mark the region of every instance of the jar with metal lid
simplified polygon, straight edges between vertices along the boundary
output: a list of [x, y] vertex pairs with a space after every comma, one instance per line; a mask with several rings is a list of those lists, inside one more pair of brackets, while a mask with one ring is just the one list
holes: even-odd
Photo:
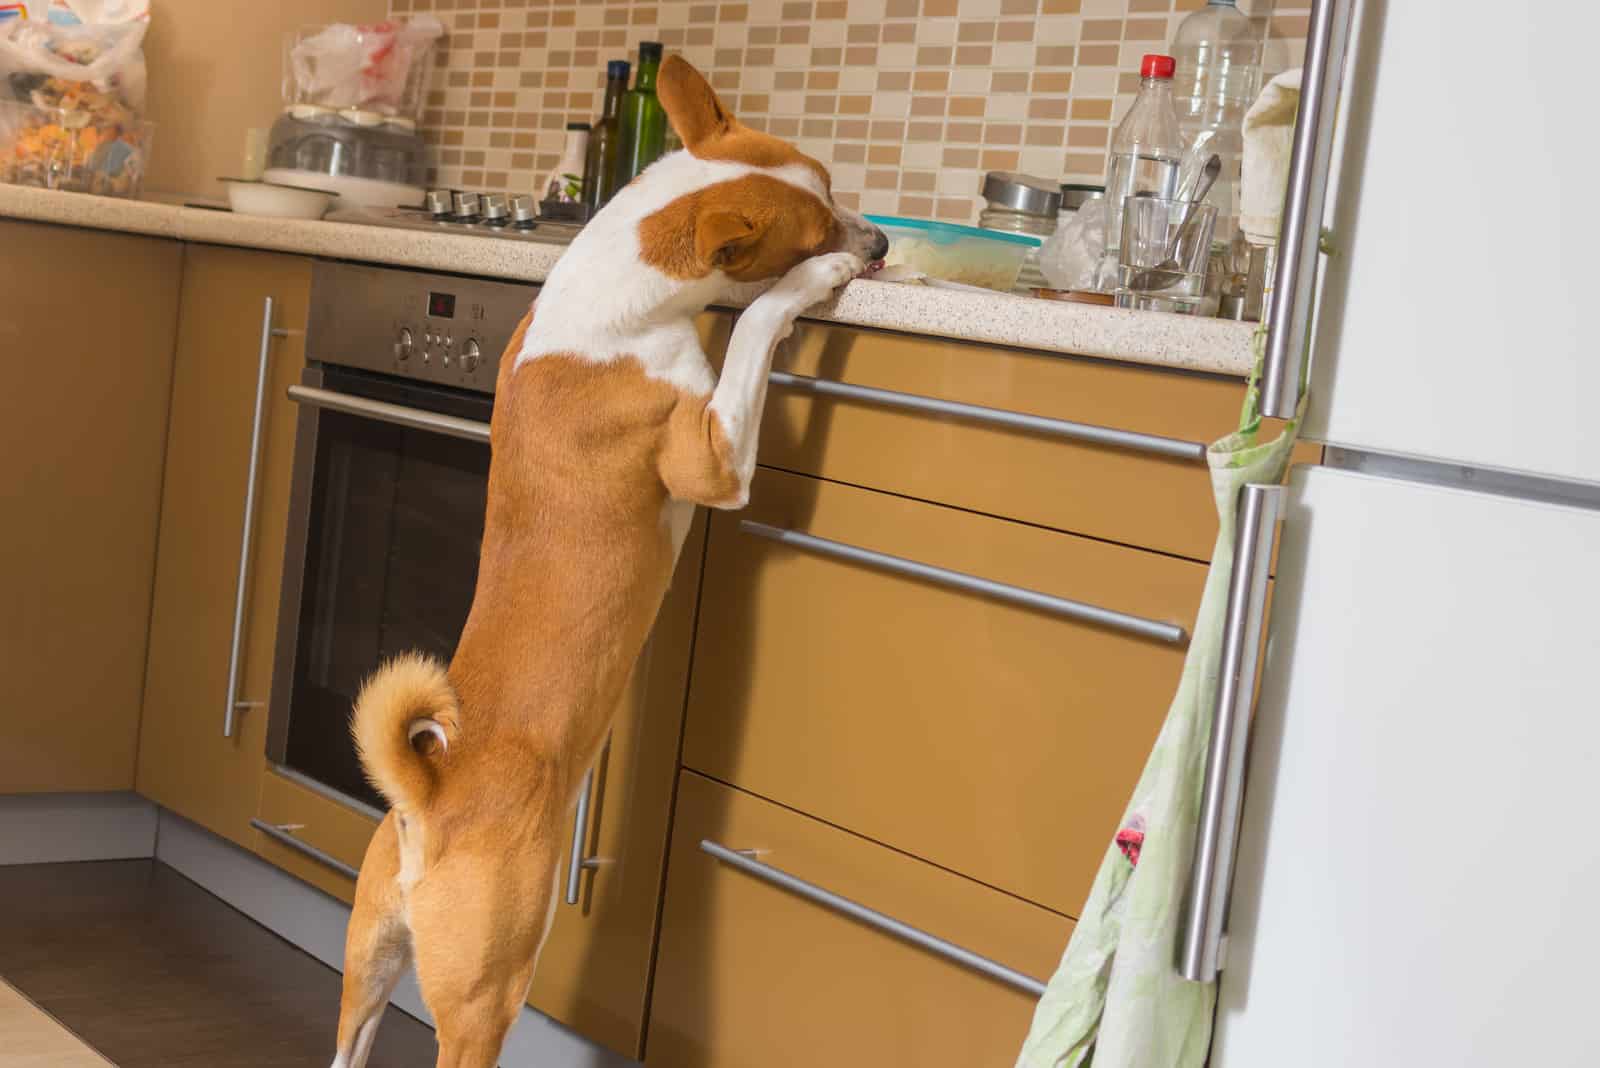
[[1062, 183], [1059, 188], [1062, 196], [1060, 208], [1061, 214], [1074, 213], [1096, 195], [1103, 195], [1105, 187], [1098, 184], [1076, 183]]
[[979, 216], [979, 226], [986, 229], [1048, 237], [1055, 231], [1062, 200], [1061, 189], [1057, 182], [1009, 172], [989, 172], [984, 179], [981, 192], [987, 204]]
[[[981, 192], [987, 204], [979, 216], [979, 226], [986, 229], [1048, 237], [1055, 232], [1061, 203], [1061, 191], [1058, 183], [1025, 175], [1007, 172], [989, 172], [984, 179]], [[1038, 249], [1029, 252], [1020, 270], [1016, 285], [1018, 292], [1048, 285], [1038, 266]]]

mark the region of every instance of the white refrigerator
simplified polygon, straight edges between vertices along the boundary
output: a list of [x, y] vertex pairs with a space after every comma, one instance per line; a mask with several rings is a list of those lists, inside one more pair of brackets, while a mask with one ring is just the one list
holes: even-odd
[[[1189, 945], [1191, 969], [1220, 968], [1213, 1068], [1594, 1068], [1600, 1064], [1600, 343], [1600, 99], [1594, 49], [1600, 41], [1600, 5], [1588, 0], [1495, 4], [1440, 0], [1318, 0], [1284, 234], [1285, 279], [1268, 399], [1281, 415], [1293, 406], [1297, 344], [1308, 337], [1312, 371], [1305, 435], [1329, 444], [1327, 466], [1300, 470], [1281, 494], [1279, 549], [1268, 620], [1245, 619], [1262, 599], [1241, 571], [1229, 617], [1244, 670], [1235, 707], [1249, 717], [1253, 635], [1267, 632], [1246, 758], [1243, 721], [1233, 722], [1237, 766], [1214, 744], [1207, 802], [1220, 798], [1220, 844], [1207, 861], [1226, 935]], [[1325, 225], [1333, 252], [1321, 260], [1314, 322], [1304, 313], [1313, 243]]]

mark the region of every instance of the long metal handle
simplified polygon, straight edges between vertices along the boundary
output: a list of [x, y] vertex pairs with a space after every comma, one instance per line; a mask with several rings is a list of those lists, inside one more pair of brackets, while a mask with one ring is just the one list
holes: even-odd
[[1183, 627], [987, 579], [792, 530], [743, 519], [739, 524], [742, 532], [821, 555], [850, 561], [893, 573], [911, 576], [943, 586], [975, 593], [1008, 603], [1021, 605], [1066, 618], [1093, 623], [1171, 644], [1183, 644], [1187, 636]]
[[839, 397], [887, 407], [938, 414], [968, 421], [1028, 431], [1051, 436], [1198, 462], [1204, 462], [1206, 445], [1202, 443], [1026, 414], [1007, 410], [939, 399], [920, 395], [774, 371], [768, 375], [772, 385], [822, 396]]
[[1043, 982], [981, 955], [769, 865], [706, 838], [698, 844], [701, 850], [734, 868], [764, 882], [774, 885], [823, 907], [848, 916], [868, 926], [901, 939], [951, 961], [995, 979], [1035, 997], [1042, 996], [1046, 988]]
[[585, 773], [576, 806], [573, 833], [570, 847], [569, 872], [565, 900], [568, 905], [578, 905], [580, 898], [581, 876], [584, 869], [595, 867], [597, 863], [584, 857], [595, 771], [591, 768]]
[[356, 415], [410, 428], [433, 432], [483, 443], [490, 442], [490, 425], [486, 423], [303, 385], [291, 385], [288, 390], [290, 400], [309, 406]]
[[1223, 928], [1231, 885], [1243, 790], [1244, 760], [1252, 708], [1273, 538], [1279, 519], [1284, 488], [1276, 485], [1247, 485], [1240, 492], [1238, 527], [1229, 586], [1219, 669], [1219, 682], [1206, 761], [1204, 785], [1189, 888], [1187, 913], [1179, 937], [1177, 967], [1184, 978], [1201, 983], [1214, 980], [1225, 959]]
[[242, 641], [252, 543], [257, 484], [272, 338], [287, 336], [288, 331], [272, 327], [274, 301], [270, 296], [265, 298], [258, 356], [258, 371], [254, 403], [243, 519], [225, 703], [223, 737], [233, 737], [237, 710], [262, 707], [260, 701], [239, 701], [238, 696], [239, 675], [242, 665]]
[[1333, 133], [1353, 6], [1350, 0], [1313, 0], [1298, 117], [1294, 133], [1273, 291], [1267, 308], [1268, 332], [1261, 389], [1263, 414], [1276, 418], [1291, 418], [1296, 411], [1303, 374], [1333, 144]]
[[356, 880], [359, 874], [358, 870], [317, 848], [297, 838], [284, 826], [271, 824], [258, 818], [251, 818], [250, 826], [283, 845], [301, 853], [313, 860], [352, 880]]

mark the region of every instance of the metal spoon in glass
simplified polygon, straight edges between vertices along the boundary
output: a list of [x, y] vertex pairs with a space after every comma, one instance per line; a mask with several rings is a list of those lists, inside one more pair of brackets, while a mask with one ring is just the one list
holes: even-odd
[[1147, 291], [1167, 288], [1180, 282], [1185, 273], [1176, 257], [1200, 219], [1200, 213], [1196, 209], [1206, 198], [1220, 173], [1222, 160], [1214, 153], [1204, 165], [1197, 182], [1193, 199], [1189, 203], [1184, 219], [1170, 244], [1168, 257], [1156, 265], [1133, 275], [1127, 284], [1129, 289]]

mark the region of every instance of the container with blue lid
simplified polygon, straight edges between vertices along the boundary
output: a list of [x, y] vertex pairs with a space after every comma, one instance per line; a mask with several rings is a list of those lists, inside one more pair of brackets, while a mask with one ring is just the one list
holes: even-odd
[[890, 243], [884, 266], [902, 265], [929, 278], [1005, 292], [1012, 291], [1027, 255], [1041, 245], [1042, 239], [1034, 235], [1002, 232], [937, 221], [874, 215], [867, 215], [867, 219], [882, 229]]

